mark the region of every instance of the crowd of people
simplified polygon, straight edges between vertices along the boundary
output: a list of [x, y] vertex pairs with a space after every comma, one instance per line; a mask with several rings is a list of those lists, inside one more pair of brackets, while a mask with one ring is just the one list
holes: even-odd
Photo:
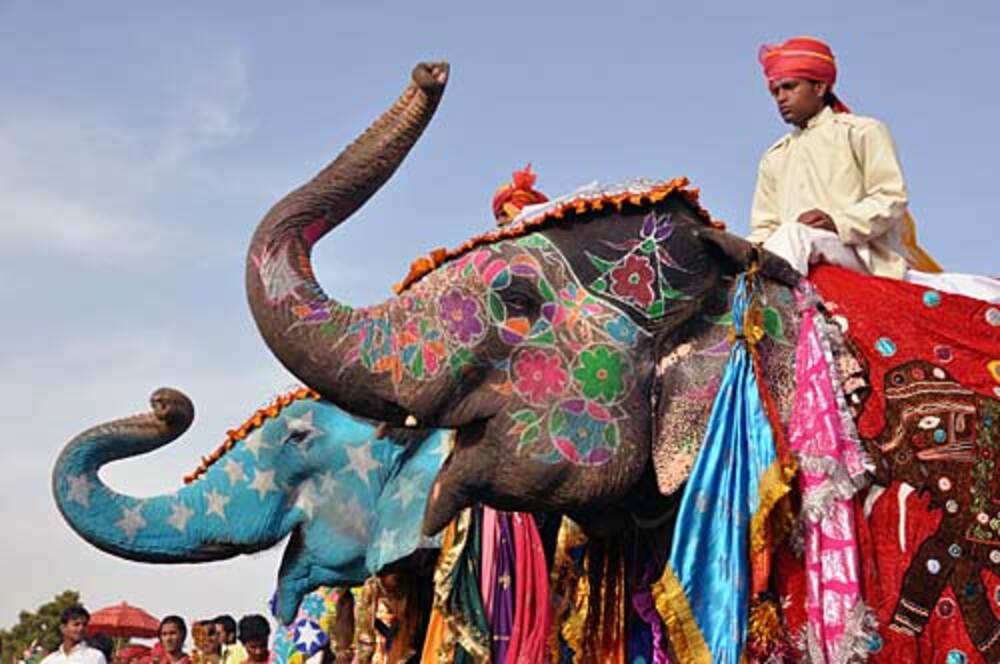
[[190, 653], [185, 650], [189, 627], [182, 617], [175, 615], [166, 616], [160, 621], [156, 644], [152, 647], [129, 645], [115, 650], [113, 640], [105, 634], [88, 634], [89, 612], [82, 606], [77, 605], [68, 608], [61, 614], [59, 627], [62, 638], [60, 646], [42, 660], [41, 664], [264, 664], [271, 662], [270, 637], [270, 624], [264, 616], [257, 614], [244, 615], [238, 622], [230, 615], [222, 615], [212, 619], [195, 621], [191, 626], [195, 647]]

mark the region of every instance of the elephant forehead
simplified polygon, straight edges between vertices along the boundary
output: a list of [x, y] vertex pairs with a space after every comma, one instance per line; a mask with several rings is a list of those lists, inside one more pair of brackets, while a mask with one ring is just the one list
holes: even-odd
[[665, 181], [639, 179], [616, 185], [589, 185], [540, 206], [531, 206], [511, 224], [474, 237], [454, 249], [439, 248], [413, 262], [407, 275], [393, 288], [397, 294], [402, 293], [443, 265], [460, 258], [475, 249], [531, 234], [559, 220], [575, 219], [587, 213], [614, 210], [622, 211], [623, 206], [646, 208], [673, 195], [684, 199], [688, 205], [704, 223], [722, 227], [721, 222], [712, 222], [711, 215], [699, 204], [698, 189], [688, 188], [689, 182], [684, 176]]

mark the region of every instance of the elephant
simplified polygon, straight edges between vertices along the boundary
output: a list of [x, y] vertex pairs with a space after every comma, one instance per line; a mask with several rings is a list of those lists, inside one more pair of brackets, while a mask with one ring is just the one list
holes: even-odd
[[320, 585], [358, 585], [419, 549], [438, 545], [421, 535], [419, 525], [430, 486], [452, 444], [453, 433], [449, 430], [381, 432], [376, 425], [352, 416], [303, 390], [280, 398], [273, 406], [258, 413], [193, 473], [187, 486], [166, 495], [138, 498], [117, 493], [102, 482], [97, 473], [104, 463], [149, 452], [173, 441], [189, 428], [195, 412], [191, 401], [177, 389], [161, 388], [151, 396], [152, 412], [98, 425], [76, 436], [62, 451], [52, 471], [52, 489], [58, 508], [69, 525], [91, 544], [116, 556], [144, 562], [185, 563], [225, 559], [266, 549], [292, 533], [279, 570], [275, 614], [286, 623], [292, 620], [303, 596]]
[[538, 220], [524, 220], [468, 242], [458, 252], [437, 252], [410, 277], [397, 295], [377, 305], [353, 308], [327, 295], [315, 278], [309, 259], [313, 245], [357, 210], [395, 171], [429, 122], [447, 84], [449, 66], [443, 64], [418, 64], [406, 89], [393, 105], [316, 177], [275, 204], [256, 228], [245, 265], [249, 305], [264, 340], [281, 363], [309, 387], [348, 412], [394, 425], [455, 428], [456, 444], [434, 484], [423, 523], [425, 534], [436, 534], [464, 508], [480, 501], [506, 511], [561, 511], [596, 533], [620, 526], [620, 514], [649, 483], [650, 451], [665, 387], [657, 378], [658, 363], [685, 338], [706, 333], [705, 313], [711, 306], [724, 311], [735, 275], [757, 258], [765, 275], [794, 286], [800, 278], [784, 261], [720, 230], [680, 181], [605, 190], [591, 210], [565, 210]]

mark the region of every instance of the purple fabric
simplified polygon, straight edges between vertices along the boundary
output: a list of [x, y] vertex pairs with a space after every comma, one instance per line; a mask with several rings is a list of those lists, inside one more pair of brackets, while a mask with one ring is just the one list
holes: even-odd
[[638, 615], [649, 627], [652, 637], [652, 664], [670, 664], [670, 659], [667, 653], [666, 641], [663, 632], [663, 627], [658, 613], [656, 609], [651, 590], [651, 581], [655, 576], [655, 566], [651, 561], [646, 564], [641, 580], [633, 591], [631, 599], [633, 608]]
[[510, 514], [506, 512], [497, 512], [497, 521], [499, 525], [499, 538], [496, 554], [496, 573], [493, 600], [492, 656], [494, 662], [505, 662], [510, 642], [513, 624], [514, 604], [514, 577], [515, 549]]

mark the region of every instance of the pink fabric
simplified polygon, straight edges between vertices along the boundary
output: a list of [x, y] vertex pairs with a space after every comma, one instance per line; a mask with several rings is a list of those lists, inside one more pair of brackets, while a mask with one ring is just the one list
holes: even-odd
[[548, 572], [542, 543], [533, 517], [529, 514], [513, 513], [512, 518], [516, 562], [515, 571], [515, 604], [514, 621], [506, 664], [540, 664], [547, 661], [547, 639], [552, 619]]
[[818, 330], [814, 310], [809, 310], [803, 317], [796, 357], [796, 384], [798, 389], [789, 427], [789, 443], [800, 460], [799, 484], [803, 499], [805, 551], [807, 632], [806, 646], [813, 663], [848, 661], [847, 652], [858, 647], [865, 634], [865, 608], [862, 602], [853, 506], [850, 498], [865, 470], [865, 460], [851, 422], [846, 418], [842, 400], [838, 400], [839, 382], [834, 373], [827, 347]]
[[495, 586], [497, 541], [498, 531], [497, 512], [484, 504], [483, 509], [481, 540], [481, 560], [480, 589], [483, 600], [487, 622], [492, 626], [493, 620], [493, 593]]

